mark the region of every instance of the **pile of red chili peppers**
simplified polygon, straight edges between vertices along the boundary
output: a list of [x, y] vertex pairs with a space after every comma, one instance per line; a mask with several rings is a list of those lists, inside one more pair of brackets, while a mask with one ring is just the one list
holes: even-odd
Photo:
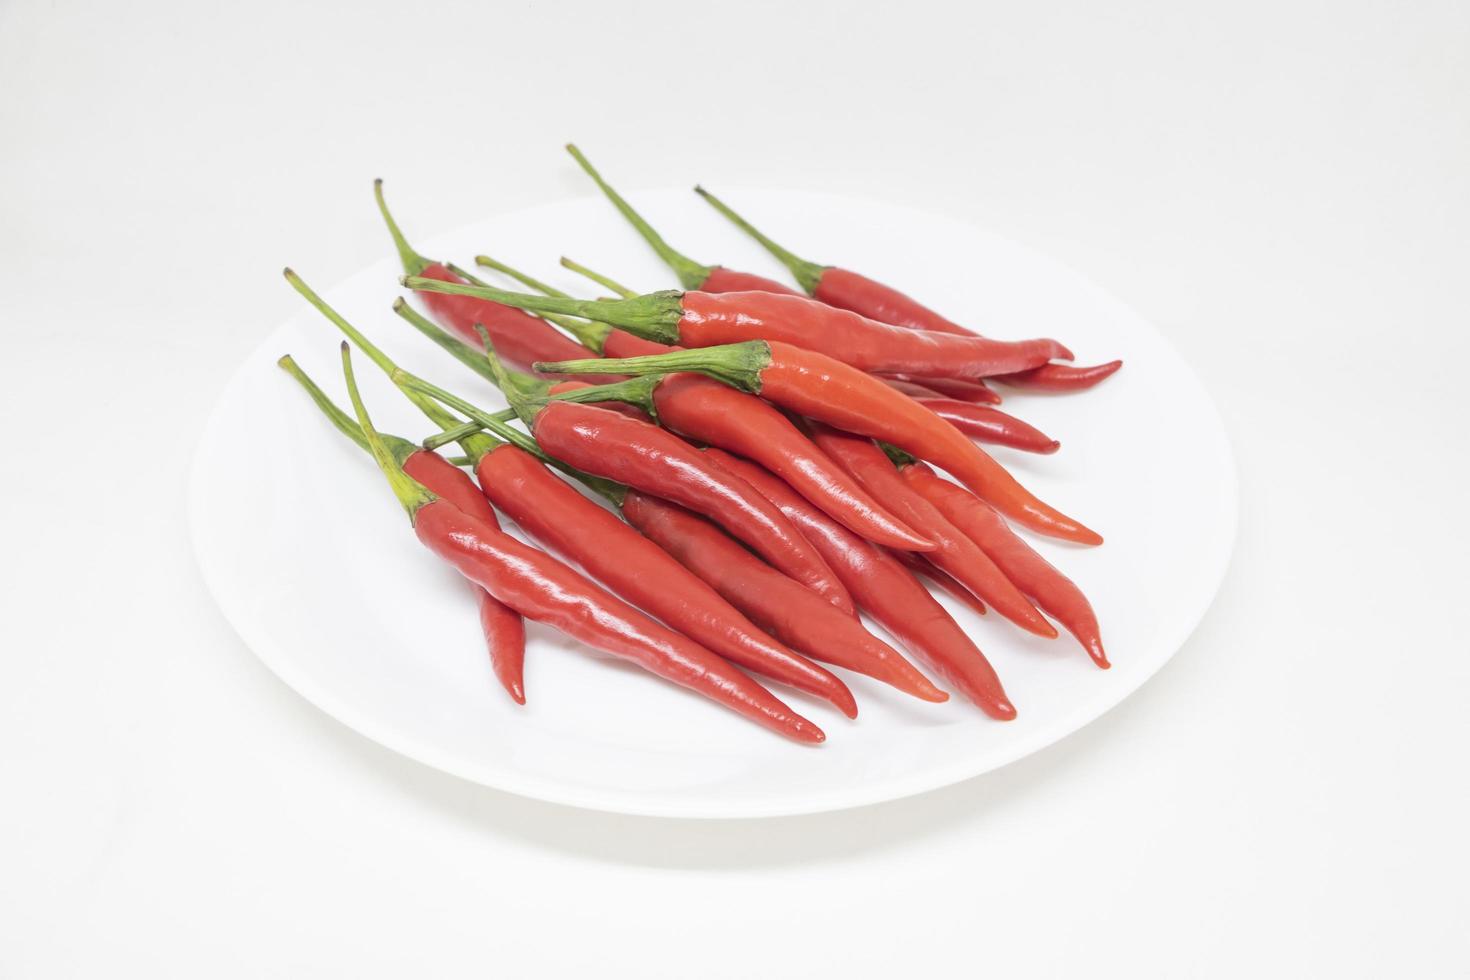
[[[1102, 544], [1099, 533], [1033, 495], [981, 443], [1041, 454], [1058, 451], [1058, 441], [1001, 409], [996, 385], [1026, 391], [1077, 392], [1115, 374], [1122, 362], [1074, 368], [1068, 348], [1051, 339], [997, 340], [960, 325], [871, 277], [795, 257], [701, 187], [698, 194], [782, 261], [800, 288], [688, 258], [675, 250], [569, 145], [571, 154], [678, 278], [684, 289], [640, 295], [567, 259], [562, 263], [618, 294], [614, 299], [577, 299], [486, 256], [475, 261], [535, 290], [512, 293], [412, 250], [374, 186], [408, 286], [428, 309], [428, 318], [400, 299], [394, 312], [501, 391], [510, 408], [496, 412], [404, 370], [288, 269], [289, 283], [346, 336], [340, 353], [351, 413], [336, 405], [288, 355], [280, 362], [335, 427], [374, 459], [422, 543], [470, 582], [494, 675], [517, 703], [526, 703], [524, 618], [542, 622], [799, 742], [820, 743], [825, 733], [767, 688], [780, 685], [855, 718], [859, 706], [844, 674], [862, 676], [924, 701], [945, 702], [951, 689], [997, 720], [1012, 720], [1018, 713], [982, 650], [924, 584], [928, 580], [965, 605], [1034, 635], [1056, 639], [1060, 624], [1100, 668], [1109, 667], [1096, 614], [1083, 592], [1015, 529], [1085, 545]], [[386, 373], [433, 427], [419, 443], [377, 431], [357, 389], [349, 341]], [[539, 548], [501, 531], [496, 510], [508, 516]], [[452, 442], [462, 449], [454, 458], [436, 452]]]

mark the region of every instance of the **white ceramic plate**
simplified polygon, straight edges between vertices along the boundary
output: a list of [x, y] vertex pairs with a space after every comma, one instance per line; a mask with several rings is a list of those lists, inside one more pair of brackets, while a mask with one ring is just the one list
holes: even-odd
[[[830, 810], [897, 798], [976, 776], [1055, 742], [1097, 717], [1143, 683], [1179, 648], [1207, 608], [1227, 566], [1235, 529], [1235, 476], [1220, 419], [1194, 376], [1155, 328], [1075, 273], [1010, 242], [944, 217], [817, 193], [721, 188], [726, 199], [779, 240], [809, 257], [876, 274], [956, 319], [997, 337], [1055, 336], [1070, 344], [1083, 364], [1124, 357], [1125, 369], [1093, 392], [1069, 396], [1007, 394], [1006, 407], [1063, 441], [1051, 458], [995, 450], [1038, 495], [1105, 534], [1107, 545], [1091, 550], [1042, 541], [1037, 546], [1085, 589], [1096, 606], [1115, 668], [1099, 671], [1069, 637], [1047, 642], [943, 600], [994, 662], [1020, 714], [1014, 723], [995, 723], [960, 698], [930, 706], [857, 676], [848, 677], [862, 709], [857, 722], [782, 688], [777, 692], [827, 730], [828, 742], [817, 749], [792, 744], [696, 697], [529, 623], [525, 707], [515, 707], [491, 677], [468, 587], [420, 547], [372, 461], [331, 429], [274, 361], [288, 351], [344, 405], [335, 329], [305, 305], [240, 367], [212, 414], [192, 472], [190, 515], [197, 556], [210, 589], [243, 639], [289, 686], [340, 721], [398, 752], [467, 779], [539, 799], [620, 812], [683, 817], [754, 817]], [[485, 251], [578, 294], [589, 288], [555, 263], [564, 252], [641, 289], [668, 288], [675, 282], [605, 200], [589, 197], [498, 217], [418, 245], [423, 252], [465, 263]], [[406, 367], [491, 406], [504, 404], [485, 384], [390, 313], [399, 269], [386, 259], [323, 295]], [[674, 244], [696, 258], [784, 278], [776, 264], [687, 190], [634, 194], [632, 200]], [[357, 359], [365, 396], [379, 429], [417, 438], [429, 427], [366, 358]], [[400, 200], [400, 217], [412, 231], [414, 217]]]

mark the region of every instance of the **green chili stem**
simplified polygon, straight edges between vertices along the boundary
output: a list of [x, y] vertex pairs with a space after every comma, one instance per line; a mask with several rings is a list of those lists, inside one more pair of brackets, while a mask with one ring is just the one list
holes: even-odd
[[723, 215], [756, 240], [788, 268], [803, 289], [809, 294], [814, 293], [826, 267], [800, 258], [776, 243], [754, 227], [715, 196], [700, 185], [693, 189]]
[[495, 379], [493, 372], [481, 351], [476, 350], [445, 331], [416, 311], [401, 296], [393, 302], [393, 310], [401, 317], [461, 362], [493, 383]]
[[[584, 404], [615, 401], [637, 406], [656, 420], [657, 414], [653, 398], [653, 390], [665, 377], [661, 374], [627, 379], [619, 382], [546, 394], [544, 399]], [[482, 429], [478, 422], [471, 421], [426, 437], [421, 444], [422, 448], [431, 450], [455, 441]], [[519, 415], [514, 408], [494, 413], [495, 418], [506, 421]]]
[[[363, 450], [370, 452], [368, 443], [359, 425], [327, 396], [288, 354], [281, 357], [277, 362], [279, 366], [298, 382], [317, 406], [334, 426]], [[397, 436], [384, 433], [380, 435], [400, 465], [419, 448], [410, 442]]]
[[626, 299], [636, 297], [638, 294], [610, 278], [574, 261], [564, 255], [559, 261], [562, 266], [610, 290], [620, 297]]
[[885, 442], [878, 442], [879, 446], [894, 464], [898, 468], [913, 464], [918, 461], [917, 457], [895, 446]]
[[681, 300], [683, 294], [678, 291], [665, 291], [617, 301], [587, 301], [554, 296], [542, 296], [510, 292], [489, 287], [454, 283], [414, 276], [404, 276], [400, 281], [406, 288], [422, 291], [469, 296], [540, 313], [558, 313], [611, 324], [643, 338], [673, 345], [678, 343], [678, 325], [683, 315]]
[[[566, 331], [579, 343], [593, 351], [601, 353], [607, 336], [613, 328], [605, 323], [584, 320], [548, 313], [540, 313], [541, 317]], [[545, 295], [569, 299], [573, 297], [513, 268], [484, 255], [478, 255], [475, 260], [477, 264], [500, 272]], [[475, 285], [486, 286], [484, 282], [451, 264], [450, 270]]]
[[[569, 294], [538, 280], [531, 276], [486, 255], [480, 254], [475, 257], [475, 263], [479, 266], [492, 269], [518, 281], [529, 288], [546, 295], [567, 298], [571, 298]], [[474, 281], [472, 277], [464, 276]]]
[[383, 183], [382, 179], [375, 179], [374, 184], [374, 192], [378, 207], [393, 240], [406, 274], [418, 275], [433, 262], [414, 251], [407, 241], [386, 205], [382, 187]]
[[443, 446], [457, 441], [461, 438], [482, 431], [483, 427], [477, 422], [471, 421], [462, 424], [452, 429], [439, 432], [424, 438], [420, 444], [423, 449], [433, 451]]
[[700, 373], [749, 393], [759, 393], [761, 386], [761, 373], [771, 362], [771, 347], [763, 341], [749, 341], [740, 343], [622, 359], [606, 358], [556, 362], [539, 362], [532, 366], [539, 371], [568, 374], [613, 373], [639, 376], [654, 375], [685, 371]]
[[424, 506], [439, 498], [406, 473], [373, 427], [357, 386], [352, 367], [349, 344], [344, 340], [341, 344], [342, 365], [348, 391], [361, 431], [370, 452], [382, 471], [395, 495], [409, 515], [411, 522], [415, 521], [417, 512]]
[[[292, 270], [287, 267], [283, 275], [296, 291], [355, 343], [386, 373], [391, 374], [396, 366], [388, 356], [349, 323], [317, 294]], [[459, 423], [457, 419], [449, 421], [452, 417], [430, 399], [415, 394], [408, 396], [421, 411], [442, 428]]]
[[513, 428], [494, 414], [486, 412], [461, 398], [423, 379], [399, 369], [392, 375], [395, 384], [422, 392], [461, 412], [511, 444], [568, 473], [619, 506], [626, 495], [626, 487], [611, 481], [575, 470], [545, 453], [532, 437]]
[[635, 228], [667, 265], [674, 271], [684, 288], [692, 290], [699, 289], [713, 271], [712, 267], [702, 265], [674, 250], [631, 206], [627, 201], [606, 182], [575, 145], [568, 144], [566, 149], [614, 205]]
[[481, 426], [510, 443], [535, 454], [543, 459], [547, 458], [531, 437], [515, 429], [491, 413], [487, 412], [446, 390], [400, 368], [394, 371], [393, 378], [395, 384], [429, 396], [462, 413]]

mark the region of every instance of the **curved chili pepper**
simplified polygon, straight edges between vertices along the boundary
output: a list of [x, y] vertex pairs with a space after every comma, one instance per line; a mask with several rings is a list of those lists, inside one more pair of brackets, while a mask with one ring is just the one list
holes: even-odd
[[566, 149], [620, 212], [625, 217], [665, 263], [670, 266], [685, 289], [724, 292], [754, 290], [794, 294], [790, 287], [770, 279], [749, 273], [739, 272], [722, 267], [702, 265], [676, 251], [605, 181], [575, 145], [567, 144]]
[[947, 421], [962, 433], [981, 442], [996, 444], [1040, 454], [1052, 454], [1060, 448], [1060, 443], [1022, 420], [993, 408], [945, 398], [917, 397], [916, 401]]
[[941, 378], [916, 378], [904, 375], [889, 375], [881, 379], [907, 394], [929, 397], [944, 397], [977, 404], [1001, 404], [1001, 396], [988, 387], [984, 381]]
[[933, 412], [873, 377], [820, 354], [778, 342], [751, 342], [701, 350], [688, 350], [646, 358], [602, 359], [538, 364], [537, 368], [569, 373], [608, 371], [639, 375], [693, 370], [765, 398], [795, 413], [853, 432], [891, 443], [946, 470], [1012, 519], [1038, 532], [1085, 544], [1101, 544], [1102, 537], [1036, 498], [991, 457]]
[[665, 291], [622, 300], [590, 301], [516, 293], [407, 275], [402, 281], [408, 288], [491, 300], [522, 309], [590, 318], [616, 326], [646, 339], [689, 347], [710, 347], [751, 340], [779, 341], [822, 353], [862, 370], [875, 373], [970, 378], [1027, 370], [1055, 358], [1070, 359], [1071, 352], [1054, 340], [1044, 339], [1008, 342], [911, 330], [882, 323], [800, 296], [760, 292], [724, 293]]
[[[790, 270], [806, 292], [816, 299], [835, 307], [852, 311], [877, 321], [906, 328], [969, 337], [978, 337], [983, 335], [951, 321], [900, 291], [852, 271], [832, 266], [824, 266], [799, 258], [761, 233], [716, 197], [701, 187], [695, 187], [696, 192], [731, 221], [758, 241]], [[1005, 382], [1018, 387], [1051, 391], [1078, 391], [1091, 387], [1117, 371], [1123, 362], [1115, 361], [1093, 367], [1076, 367], [1068, 365], [1050, 365], [1008, 376]]]
[[774, 475], [756, 465], [717, 450], [706, 450], [707, 454], [752, 484], [781, 508], [783, 512], [821, 550], [863, 610], [993, 718], [1011, 720], [1017, 714], [991, 664], [950, 615], [894, 556], [851, 533], [815, 508]]
[[807, 423], [807, 430], [815, 442], [880, 500], [935, 540], [938, 547], [926, 557], [1006, 618], [1026, 630], [1048, 638], [1057, 637], [1056, 631], [988, 555], [944, 517], [941, 512], [902, 480], [893, 463], [883, 451], [869, 439], [816, 423]]
[[938, 477], [929, 467], [919, 464], [902, 467], [902, 478], [928, 500], [990, 556], [1012, 581], [1071, 632], [1098, 666], [1105, 669], [1110, 665], [1102, 644], [1096, 613], [1080, 588], [1041, 556], [1009, 528], [999, 514], [963, 489]]
[[1051, 363], [1019, 373], [999, 375], [992, 379], [998, 382], [1032, 391], [1066, 393], [1084, 390], [1094, 386], [1120, 369], [1123, 363], [1120, 359], [1094, 366], [1076, 366]]
[[[579, 345], [544, 321], [512, 307], [481, 299], [422, 291], [423, 299], [435, 317], [473, 344], [480, 343], [474, 324], [482, 324], [494, 340], [503, 357], [522, 368], [539, 360], [565, 359], [580, 356]], [[394, 242], [406, 274], [454, 284], [465, 284], [465, 280], [456, 275], [445, 265], [425, 258], [411, 248], [388, 209], [382, 191], [382, 180], [377, 180], [373, 186], [380, 211]], [[613, 376], [603, 381], [616, 381]]]
[[587, 573], [630, 602], [718, 654], [743, 667], [828, 700], [851, 718], [858, 712], [851, 693], [838, 678], [771, 639], [706, 584], [652, 542], [548, 470], [538, 458], [515, 446], [502, 445], [480, 457], [475, 469], [485, 495], [539, 543], [576, 561]]
[[[465, 473], [435, 453], [423, 450], [398, 437], [383, 435], [382, 439], [403, 470], [439, 496], [492, 527], [499, 527], [494, 511], [479, 490]], [[521, 616], [482, 589], [477, 588], [480, 622], [494, 674], [517, 704], [525, 704], [523, 672], [526, 633]], [[278, 365], [299, 383], [336, 428], [366, 452], [369, 446], [359, 426], [338, 407], [287, 355], [278, 360]]]
[[525, 704], [524, 680], [525, 627], [523, 617], [482, 588], [476, 587], [478, 598], [478, 615], [482, 633], [485, 638], [493, 672], [516, 703]]
[[821, 730], [715, 654], [653, 620], [553, 558], [522, 543], [438, 497], [404, 472], [373, 428], [352, 375], [347, 342], [342, 343], [344, 371], [359, 424], [373, 454], [395, 495], [408, 513], [418, 540], [462, 574], [522, 615], [550, 625], [578, 639], [701, 694], [767, 728], [801, 742], [818, 743], [826, 739]]
[[622, 508], [630, 523], [786, 645], [812, 658], [866, 674], [926, 701], [947, 701], [948, 695], [936, 688], [916, 670], [903, 671], [898, 665], [903, 656], [863, 628], [857, 618], [844, 615], [756, 558], [726, 534], [701, 517], [674, 504], [631, 490]]
[[924, 555], [915, 552], [891, 552], [892, 556], [901, 562], [917, 577], [930, 580], [940, 589], [979, 615], [988, 615], [988, 607], [972, 592], [956, 579], [938, 567]]

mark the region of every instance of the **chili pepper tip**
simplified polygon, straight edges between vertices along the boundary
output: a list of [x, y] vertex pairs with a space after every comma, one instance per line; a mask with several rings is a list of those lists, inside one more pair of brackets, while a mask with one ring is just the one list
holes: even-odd
[[1001, 698], [987, 702], [983, 707], [990, 716], [998, 720], [1007, 721], [1014, 720], [1017, 716], [1017, 710], [1009, 700]]

